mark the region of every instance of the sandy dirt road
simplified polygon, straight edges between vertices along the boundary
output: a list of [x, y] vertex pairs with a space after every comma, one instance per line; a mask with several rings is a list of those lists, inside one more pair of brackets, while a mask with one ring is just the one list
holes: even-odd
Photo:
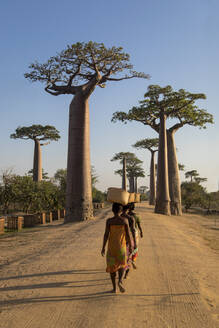
[[0, 238], [0, 328], [105, 328], [112, 327], [127, 328], [131, 327], [164, 328], [208, 328], [219, 327], [219, 258], [218, 253], [207, 246], [201, 237], [196, 234], [186, 224], [182, 225], [177, 217], [167, 217], [160, 215], [155, 215], [150, 207], [143, 203], [137, 207], [137, 212], [141, 215], [144, 238], [140, 240], [140, 251], [137, 270], [132, 270], [129, 279], [125, 282], [126, 294], [110, 294], [111, 286], [109, 275], [105, 273], [105, 258], [101, 257], [100, 253], [106, 217], [112, 216], [108, 208], [94, 221], [84, 222], [68, 225], [56, 221], [52, 225], [37, 228], [21, 233]]

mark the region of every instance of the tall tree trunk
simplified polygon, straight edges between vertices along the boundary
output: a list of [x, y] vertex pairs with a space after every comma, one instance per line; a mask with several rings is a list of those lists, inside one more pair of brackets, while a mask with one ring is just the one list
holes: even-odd
[[129, 192], [131, 192], [131, 183], [132, 185], [131, 181], [131, 177], [128, 178], [129, 184]]
[[130, 176], [129, 181], [129, 192], [131, 193], [135, 192], [134, 189], [134, 177], [132, 176]]
[[134, 177], [134, 190], [136, 194], [138, 191], [137, 178], [138, 177]]
[[151, 205], [155, 205], [156, 194], [155, 181], [155, 163], [154, 158], [155, 152], [153, 151], [151, 151], [151, 155], [150, 172], [150, 193], [149, 204]]
[[180, 183], [179, 170], [177, 158], [175, 142], [174, 137], [174, 131], [168, 130], [167, 131], [167, 137], [168, 159], [168, 167], [169, 181], [170, 203], [171, 214], [176, 215], [182, 215], [181, 200], [181, 192]]
[[155, 213], [165, 214], [166, 215], [170, 215], [170, 199], [169, 194], [168, 171], [167, 148], [166, 125], [166, 116], [163, 111], [161, 111], [160, 118], [159, 141], [158, 160], [157, 183], [157, 193], [155, 209]]
[[34, 151], [33, 171], [33, 181], [38, 182], [42, 180], [42, 159], [41, 150], [40, 141], [36, 139], [33, 141], [35, 142]]
[[127, 189], [127, 185], [126, 170], [126, 159], [127, 158], [123, 157], [123, 169], [122, 184], [122, 189], [126, 191]]
[[135, 183], [134, 176], [132, 176], [131, 181], [132, 188], [131, 186], [131, 192], [135, 192]]
[[89, 107], [88, 100], [90, 98], [81, 92], [77, 92], [70, 105], [69, 120], [69, 129], [68, 150], [67, 173], [66, 202], [66, 211], [65, 222], [72, 222], [90, 219], [93, 217], [92, 192], [91, 181], [90, 145]]

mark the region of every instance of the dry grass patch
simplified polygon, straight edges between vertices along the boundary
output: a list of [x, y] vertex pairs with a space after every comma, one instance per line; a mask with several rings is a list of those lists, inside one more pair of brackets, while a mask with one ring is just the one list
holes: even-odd
[[200, 213], [200, 211], [192, 210], [191, 209], [190, 213], [184, 213], [180, 220], [182, 223], [186, 223], [190, 228], [198, 233], [205, 241], [208, 246], [215, 250], [219, 250], [219, 215], [212, 215], [196, 214], [197, 212]]

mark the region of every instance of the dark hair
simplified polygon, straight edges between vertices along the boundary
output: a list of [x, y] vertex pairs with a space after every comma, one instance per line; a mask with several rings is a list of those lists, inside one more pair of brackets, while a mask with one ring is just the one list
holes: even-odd
[[135, 203], [130, 203], [129, 206], [130, 210], [134, 210], [135, 208]]
[[123, 207], [123, 211], [125, 211], [129, 209], [130, 209], [130, 204], [125, 205]]
[[123, 208], [123, 206], [119, 203], [113, 203], [112, 208], [112, 212], [115, 214], [119, 214], [117, 213], [122, 212]]

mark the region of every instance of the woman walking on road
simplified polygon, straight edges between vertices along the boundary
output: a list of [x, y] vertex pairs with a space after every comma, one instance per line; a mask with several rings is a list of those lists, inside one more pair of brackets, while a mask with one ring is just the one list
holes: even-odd
[[127, 245], [127, 265], [125, 269], [125, 272], [124, 279], [126, 279], [129, 273], [131, 267], [131, 263], [133, 266], [133, 260], [137, 251], [136, 240], [135, 224], [135, 220], [134, 217], [128, 214], [128, 211], [130, 211], [130, 204], [123, 206], [123, 210], [122, 217], [123, 217], [127, 218], [132, 237], [132, 240], [131, 240], [134, 251], [131, 253], [130, 254], [128, 242]]
[[134, 269], [137, 269], [136, 262], [136, 261], [138, 254], [138, 246], [139, 242], [138, 231], [138, 229], [140, 233], [140, 237], [143, 238], [143, 232], [141, 226], [141, 221], [139, 216], [134, 212], [135, 208], [135, 204], [134, 203], [130, 203], [129, 205], [129, 209], [128, 214], [130, 216], [134, 219], [135, 225], [135, 248], [133, 254], [132, 260], [132, 264]]
[[113, 287], [113, 293], [116, 293], [116, 273], [118, 270], [118, 286], [121, 292], [125, 292], [122, 281], [124, 270], [127, 265], [126, 242], [128, 242], [130, 252], [134, 251], [131, 244], [131, 239], [128, 220], [121, 216], [123, 208], [122, 204], [113, 203], [112, 210], [115, 217], [107, 219], [105, 231], [103, 240], [103, 244], [101, 253], [103, 257], [105, 254], [105, 247], [108, 240], [108, 248], [106, 258], [107, 265], [106, 272], [109, 272], [110, 274]]

